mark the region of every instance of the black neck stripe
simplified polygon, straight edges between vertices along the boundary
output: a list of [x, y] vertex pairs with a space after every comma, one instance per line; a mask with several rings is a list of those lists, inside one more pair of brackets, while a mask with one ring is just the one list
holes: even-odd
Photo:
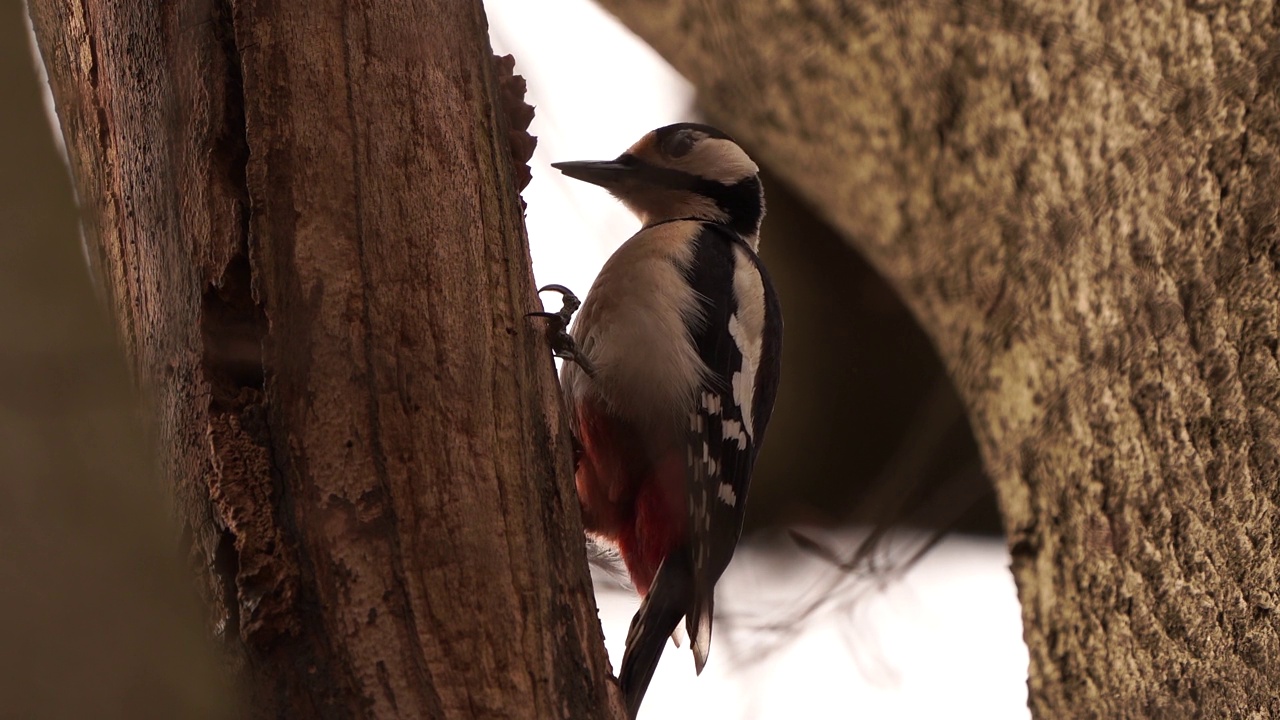
[[711, 180], [683, 171], [655, 166], [627, 153], [618, 158], [617, 162], [631, 166], [636, 177], [643, 183], [678, 190], [688, 191], [712, 199], [729, 219], [723, 223], [745, 236], [756, 233], [763, 217], [764, 207], [763, 192], [757, 175], [749, 176], [731, 185]]

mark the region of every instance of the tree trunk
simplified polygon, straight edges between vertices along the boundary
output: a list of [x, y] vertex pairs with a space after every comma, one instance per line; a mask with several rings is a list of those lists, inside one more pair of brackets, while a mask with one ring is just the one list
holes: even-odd
[[708, 113], [799, 189], [896, 287], [937, 347], [965, 403], [1005, 518], [1031, 655], [1030, 702], [1037, 718], [1280, 716], [1280, 351], [1280, 234], [1277, 207], [1280, 168], [1280, 19], [1271, 3], [1058, 4], [937, 1], [891, 3], [605, 0], [607, 5], [699, 87]]
[[254, 717], [592, 718], [619, 714], [582, 549], [582, 534], [548, 347], [522, 315], [536, 306], [508, 133], [519, 132], [501, 112], [499, 83], [480, 2], [431, 2], [415, 10], [400, 4], [202, 0], [188, 3], [32, 0], [32, 11], [88, 225], [88, 244], [137, 373], [158, 411], [158, 444], [195, 565]]

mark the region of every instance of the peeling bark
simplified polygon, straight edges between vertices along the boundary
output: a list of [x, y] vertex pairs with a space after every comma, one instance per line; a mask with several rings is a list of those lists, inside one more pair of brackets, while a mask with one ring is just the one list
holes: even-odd
[[211, 612], [210, 627], [223, 638], [253, 717], [602, 717], [619, 713], [592, 596], [554, 376], [547, 349], [522, 316], [536, 306], [513, 166], [531, 146], [509, 80], [491, 58], [481, 4], [438, 2], [424, 8], [322, 2], [293, 7], [262, 0], [206, 0], [189, 3], [32, 0], [32, 11], [86, 219], [89, 247], [139, 380], [156, 407], [162, 460]]
[[1280, 563], [1280, 213], [1280, 19], [1272, 3], [1152, 3], [931, 2], [887, 3], [604, 0], [608, 6], [698, 86], [708, 114], [800, 190], [897, 289], [935, 344], [965, 403], [1005, 520], [1031, 653], [1030, 699], [1036, 717], [1255, 717], [1280, 715]]

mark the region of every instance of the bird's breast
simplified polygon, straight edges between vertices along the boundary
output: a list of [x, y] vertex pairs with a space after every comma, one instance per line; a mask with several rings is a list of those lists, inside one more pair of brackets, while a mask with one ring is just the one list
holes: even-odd
[[689, 327], [699, 321], [702, 303], [684, 277], [694, 254], [694, 240], [702, 223], [682, 221], [667, 223], [642, 230], [622, 245], [606, 263], [591, 288], [578, 315], [572, 333], [579, 348], [596, 368], [593, 378], [566, 363], [562, 380], [572, 402], [590, 398], [601, 403], [612, 413], [642, 428], [664, 428], [684, 417], [707, 370], [691, 339]]

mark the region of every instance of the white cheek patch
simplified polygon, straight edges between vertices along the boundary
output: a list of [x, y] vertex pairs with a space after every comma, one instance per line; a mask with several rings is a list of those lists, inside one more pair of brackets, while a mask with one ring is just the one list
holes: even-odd
[[699, 141], [688, 154], [671, 162], [671, 167], [727, 185], [733, 185], [747, 178], [758, 174], [760, 167], [735, 143], [726, 139], [708, 137]]

